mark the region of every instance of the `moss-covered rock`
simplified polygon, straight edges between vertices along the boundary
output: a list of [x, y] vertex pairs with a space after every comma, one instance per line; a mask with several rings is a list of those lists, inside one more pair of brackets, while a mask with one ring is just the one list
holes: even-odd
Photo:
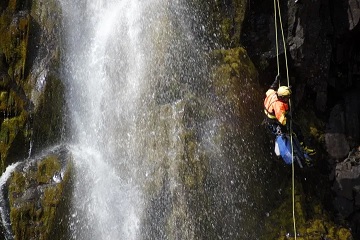
[[266, 231], [267, 233], [260, 239], [277, 239], [279, 240], [294, 239], [294, 220], [297, 235], [297, 239], [306, 240], [328, 239], [331, 240], [352, 240], [353, 238], [350, 230], [334, 223], [332, 218], [328, 211], [313, 193], [311, 194], [303, 189], [304, 181], [297, 178], [295, 180], [295, 185], [294, 196], [291, 184], [291, 179], [287, 179], [287, 183], [282, 190], [282, 197], [273, 205], [273, 209], [268, 214], [265, 223]]
[[10, 164], [8, 157], [8, 153], [15, 139], [18, 134], [27, 135], [27, 133], [24, 128], [26, 121], [28, 116], [26, 111], [21, 111], [20, 115], [10, 118], [6, 118], [1, 125], [0, 137], [0, 141], [1, 159], [3, 159], [3, 164], [6, 165]]
[[47, 240], [52, 232], [58, 205], [62, 199], [66, 187], [69, 181], [71, 169], [71, 157], [66, 149], [60, 148], [39, 159], [30, 160], [17, 166], [14, 172], [12, 172], [11, 176], [8, 180], [8, 191], [10, 211], [11, 230], [13, 234], [14, 239], [40, 239]]
[[236, 115], [243, 115], [250, 110], [248, 107], [247, 103], [251, 101], [260, 100], [261, 98], [259, 91], [256, 88], [258, 74], [254, 65], [248, 56], [246, 50], [243, 48], [239, 47], [237, 48], [222, 50], [216, 50], [212, 53], [215, 64], [212, 72], [213, 74], [214, 88], [217, 96], [224, 101], [224, 105], [228, 105], [232, 107]]
[[202, 37], [208, 38], [210, 43], [218, 47], [221, 46], [227, 48], [234, 48], [240, 46], [240, 37], [247, 4], [248, 0], [216, 1], [210, 1], [196, 0], [191, 2], [191, 8], [196, 9], [196, 13], [193, 14], [196, 16], [200, 16], [200, 21], [205, 31]]
[[[0, 154], [1, 158], [0, 171], [3, 172], [8, 165], [31, 154], [31, 145], [46, 147], [53, 144], [59, 140], [62, 118], [60, 118], [63, 105], [63, 97], [58, 74], [60, 32], [58, 27], [60, 11], [58, 1], [46, 1], [45, 5], [43, 1], [9, 0], [1, 3], [0, 20], [0, 114]], [[44, 107], [48, 107], [45, 103], [50, 101], [53, 105], [45, 112]], [[33, 126], [43, 126], [34, 130]], [[48, 78], [51, 83], [47, 86]], [[49, 49], [49, 45], [54, 46]]]
[[[23, 94], [21, 86], [25, 78], [24, 71], [25, 67], [30, 20], [30, 15], [25, 11], [18, 12], [18, 6], [17, 1], [10, 1], [7, 9], [0, 14], [0, 32], [2, 37], [0, 37], [0, 56], [2, 56], [0, 67], [0, 71], [2, 80], [0, 88], [1, 92], [1, 116], [0, 118], [1, 126], [0, 137], [1, 165], [0, 170], [4, 171], [5, 167], [13, 161], [8, 159], [8, 154], [13, 142], [18, 134], [24, 135], [23, 140], [27, 139], [25, 127], [28, 116], [29, 115], [26, 109], [27, 101]], [[21, 145], [26, 145], [26, 143], [22, 141]]]

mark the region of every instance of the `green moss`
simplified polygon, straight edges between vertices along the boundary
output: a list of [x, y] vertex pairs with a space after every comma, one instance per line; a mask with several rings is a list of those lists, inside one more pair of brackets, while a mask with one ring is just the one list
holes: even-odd
[[[223, 49], [221, 50], [216, 50], [212, 52], [213, 59], [218, 63], [216, 67], [220, 67], [220, 69], [224, 67], [229, 75], [234, 76], [241, 78], [246, 78], [256, 79], [258, 75], [257, 71], [254, 65], [251, 60], [248, 56], [246, 50], [243, 48], [240, 47], [226, 50]], [[226, 82], [229, 78], [221, 78]]]
[[[318, 200], [311, 198], [311, 201], [306, 198], [306, 194], [302, 188], [301, 182], [297, 181], [295, 183], [296, 188], [295, 193], [295, 212], [296, 230], [298, 235], [297, 239], [312, 240], [317, 240], [326, 237], [330, 240], [350, 240], [352, 239], [350, 230], [334, 224]], [[286, 237], [287, 233], [292, 236], [294, 231], [293, 225], [292, 206], [292, 196], [289, 182], [287, 189], [288, 189], [282, 197], [282, 201], [269, 215], [266, 221], [267, 234], [261, 238], [265, 240], [270, 239], [274, 239], [283, 240], [294, 239], [293, 237]]]
[[15, 196], [24, 192], [26, 184], [26, 179], [24, 175], [20, 172], [14, 172], [12, 175], [11, 183], [9, 186], [9, 191], [11, 194], [9, 195], [10, 201], [13, 201]]
[[[46, 5], [36, 1], [30, 4], [29, 1], [15, 0], [9, 0], [0, 15], [0, 64], [1, 80], [0, 110], [5, 119], [1, 126], [0, 139], [1, 163], [1, 171], [4, 171], [5, 167], [14, 160], [9, 159], [9, 149], [14, 152], [11, 158], [22, 157], [15, 152], [20, 148], [12, 146], [14, 139], [19, 140], [15, 143], [26, 146], [32, 131], [28, 131], [26, 127], [26, 123], [28, 119], [20, 119], [22, 115], [29, 106], [30, 100], [26, 98], [33, 93], [42, 96], [43, 92], [33, 91], [33, 81], [34, 77], [27, 75], [26, 69], [31, 69], [33, 66], [28, 66], [27, 59], [31, 59], [35, 56], [28, 56], [29, 38], [30, 30], [34, 40], [41, 40], [33, 44], [41, 46], [47, 44], [49, 40], [48, 36], [38, 38], [37, 34], [48, 34], [52, 36], [51, 39], [56, 39], [58, 16], [59, 9], [57, 1], [48, 1]], [[37, 123], [45, 129], [42, 131], [48, 131], [46, 136], [43, 135], [39, 138], [47, 140], [55, 135], [53, 125], [48, 129], [49, 123], [54, 123], [53, 119], [61, 119], [57, 116], [51, 116], [43, 122], [47, 124]], [[59, 48], [55, 47], [51, 53], [51, 66], [46, 66], [46, 68], [56, 69], [60, 55]], [[62, 99], [57, 99], [52, 102], [51, 111]], [[58, 89], [54, 89], [55, 95], [63, 93]], [[60, 134], [60, 126], [57, 130], [57, 141]], [[22, 134], [25, 136], [21, 137], [17, 134]], [[34, 29], [39, 26], [42, 29]], [[36, 24], [30, 22], [35, 20]], [[41, 146], [46, 148], [46, 144]], [[40, 119], [44, 119], [43, 115]], [[54, 139], [51, 143], [55, 143]], [[31, 30], [30, 26], [34, 27]], [[38, 144], [38, 139], [35, 139]]]
[[19, 208], [15, 208], [11, 209], [10, 216], [12, 227], [12, 229], [17, 229], [19, 230], [14, 232], [14, 236], [15, 240], [22, 239], [26, 239], [29, 235], [30, 237], [30, 232], [31, 230], [28, 225], [28, 222], [32, 220], [31, 216], [34, 208], [35, 208], [34, 203], [27, 203]]
[[8, 6], [8, 10], [12, 11], [12, 12], [16, 10], [18, 5], [20, 1], [21, 0], [9, 0]]
[[58, 184], [58, 187], [53, 187], [45, 189], [44, 197], [43, 201], [45, 206], [50, 206], [50, 207], [55, 205], [58, 204], [59, 200], [59, 196], [61, 196], [60, 194], [62, 189], [61, 189]]
[[19, 14], [13, 19], [11, 19], [13, 15], [9, 10], [2, 15], [0, 22], [3, 24], [4, 28], [1, 28], [1, 32], [3, 37], [0, 43], [0, 47], [5, 55], [6, 60], [9, 66], [8, 71], [9, 76], [15, 81], [19, 83], [25, 79], [24, 73], [25, 67], [25, 63], [27, 56], [27, 51], [29, 31], [30, 21], [30, 15], [25, 13], [26, 14]]
[[56, 208], [60, 202], [63, 191], [63, 189], [62, 185], [55, 185], [57, 186], [52, 186], [45, 189], [43, 198], [42, 202], [43, 206], [41, 217], [39, 220], [47, 227], [43, 229], [40, 229], [43, 234], [47, 236], [51, 233], [55, 218], [56, 214]]
[[18, 116], [10, 118], [6, 118], [1, 125], [0, 136], [0, 146], [2, 165], [2, 170], [4, 170], [6, 166], [7, 165], [5, 165], [8, 154], [8, 152], [17, 134], [23, 134], [25, 133], [21, 130], [23, 129], [28, 118], [28, 115], [26, 111], [22, 111]]
[[[5, 167], [11, 162], [8, 159], [8, 152], [17, 134], [26, 134], [24, 130], [28, 115], [24, 109], [25, 103], [23, 97], [19, 95], [22, 87], [22, 83], [25, 78], [24, 73], [25, 65], [25, 61], [27, 57], [27, 50], [29, 30], [30, 20], [30, 15], [24, 11], [20, 13], [15, 11], [19, 11], [19, 6], [23, 5], [23, 1], [11, 0], [8, 4], [6, 9], [0, 14], [0, 51], [1, 61], [7, 63], [3, 64], [0, 64], [0, 72], [9, 73], [1, 76], [3, 80], [1, 83], [2, 89], [0, 97], [0, 108], [1, 114], [5, 117], [1, 125], [0, 138], [1, 164], [1, 171], [4, 171]], [[18, 138], [21, 139], [26, 139], [26, 135], [24, 138]], [[18, 143], [24, 145], [26, 143]]]
[[58, 205], [62, 199], [64, 188], [67, 183], [68, 183], [71, 169], [71, 163], [69, 162], [65, 171], [65, 175], [62, 182], [56, 184], [52, 182], [52, 178], [56, 172], [59, 172], [61, 167], [58, 157], [55, 155], [49, 155], [43, 159], [35, 162], [32, 165], [28, 166], [27, 172], [17, 171], [19, 170], [14, 171], [10, 179], [9, 189], [10, 217], [12, 229], [16, 240], [19, 239], [42, 239], [46, 240], [51, 232], [53, 227]]
[[[259, 105], [258, 99], [262, 98], [256, 89], [256, 85], [258, 77], [257, 71], [254, 65], [248, 56], [246, 50], [240, 47], [238, 48], [223, 50], [219, 50], [213, 51], [212, 56], [215, 64], [212, 70], [212, 76], [214, 89], [216, 94], [222, 101], [224, 105], [232, 111], [232, 113], [240, 118], [243, 116], [249, 117], [249, 112], [248, 105], [256, 106]], [[245, 126], [245, 128], [250, 129]]]
[[60, 171], [61, 167], [60, 163], [58, 161], [57, 157], [53, 155], [54, 156], [48, 156], [47, 158], [40, 162], [38, 162], [37, 181], [40, 184], [50, 183], [50, 182], [52, 178], [56, 172]]
[[219, 1], [214, 1], [194, 0], [191, 4], [191, 9], [196, 9], [194, 14], [201, 17], [200, 24], [205, 26], [207, 36], [213, 36], [215, 42], [219, 43], [226, 48], [232, 48], [240, 46], [240, 38], [242, 27], [243, 22], [245, 15], [247, 0]]
[[28, 115], [26, 111], [22, 111], [20, 115], [19, 116], [7, 119], [5, 119], [2, 125], [3, 128], [3, 126], [9, 130], [10, 143], [14, 138], [21, 128], [22, 129], [27, 119]]
[[0, 111], [4, 111], [7, 110], [7, 103], [8, 95], [9, 95], [7, 91], [2, 91], [0, 94]]
[[352, 240], [353, 238], [350, 231], [348, 229], [344, 228], [340, 228], [337, 232], [336, 230], [337, 234], [337, 238], [340, 240]]
[[199, 189], [204, 183], [207, 165], [205, 159], [203, 155], [198, 149], [198, 144], [195, 138], [194, 132], [189, 131], [189, 132], [184, 133], [181, 137], [184, 143], [184, 153], [185, 155], [183, 161], [180, 162], [180, 171], [182, 180], [187, 189], [190, 190]]

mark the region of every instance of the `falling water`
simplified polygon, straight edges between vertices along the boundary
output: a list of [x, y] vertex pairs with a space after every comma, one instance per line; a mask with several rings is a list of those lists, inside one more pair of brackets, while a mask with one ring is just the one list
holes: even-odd
[[9, 178], [16, 167], [19, 163], [15, 163], [7, 167], [6, 171], [1, 175], [0, 180], [0, 216], [1, 216], [3, 232], [0, 233], [4, 234], [5, 239], [11, 239], [12, 233], [11, 228], [11, 224], [7, 215], [7, 210], [9, 206], [7, 204], [6, 198], [6, 194], [4, 194], [4, 187], [6, 182]]
[[75, 183], [69, 224], [71, 239], [138, 239], [141, 219], [145, 206], [141, 182], [146, 173], [139, 167], [142, 163], [140, 144], [142, 131], [136, 124], [145, 120], [147, 100], [153, 98], [154, 93], [150, 90], [155, 78], [153, 73], [161, 74], [161, 68], [156, 61], [160, 61], [155, 52], [161, 52], [161, 48], [166, 47], [165, 42], [155, 42], [167, 34], [163, 29], [166, 24], [168, 2], [163, 0], [87, 0], [81, 1], [61, 0], [65, 29], [65, 45], [64, 74], [68, 91], [67, 99], [70, 113], [71, 148], [75, 161]]
[[[254, 146], [247, 145], [244, 139], [247, 133], [241, 135], [228, 126], [238, 124], [238, 119], [231, 119], [230, 114], [222, 114], [213, 101], [203, 102], [199, 99], [212, 99], [206, 65], [206, 59], [202, 54], [205, 47], [198, 43], [193, 28], [204, 29], [196, 26], [196, 17], [185, 5], [187, 1], [151, 0], [60, 0], [64, 19], [64, 57], [63, 64], [70, 123], [70, 143], [75, 162], [74, 189], [68, 222], [69, 239], [207, 239], [256, 238], [257, 233], [252, 230], [258, 223], [254, 206], [258, 209], [262, 196], [260, 182], [253, 186], [251, 196], [247, 187], [258, 171], [257, 166], [260, 153], [254, 156]], [[255, 198], [260, 199], [258, 203], [251, 202]], [[209, 114], [212, 110], [221, 114]]]

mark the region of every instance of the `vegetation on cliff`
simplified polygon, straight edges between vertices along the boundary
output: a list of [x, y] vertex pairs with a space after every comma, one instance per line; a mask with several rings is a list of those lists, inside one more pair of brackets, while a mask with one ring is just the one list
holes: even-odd
[[[26, 159], [52, 145], [58, 142], [62, 136], [63, 116], [62, 110], [64, 106], [63, 88], [58, 72], [60, 54], [59, 15], [58, 1], [42, 1], [10, 0], [0, 2], [0, 151], [0, 172], [4, 172], [7, 166], [15, 162], [25, 162], [19, 166], [26, 164]], [[64, 170], [58, 156], [51, 155], [28, 165], [29, 168], [18, 169], [13, 172], [8, 184], [9, 205], [11, 228], [15, 239], [47, 239], [53, 223], [57, 205], [62, 198], [63, 190], [69, 176], [69, 169]], [[57, 183], [54, 178], [61, 173], [67, 173], [61, 177], [62, 184]]]
[[47, 240], [52, 232], [58, 205], [63, 198], [64, 190], [69, 180], [71, 171], [70, 170], [71, 166], [69, 156], [64, 153], [59, 152], [50, 154], [42, 159], [35, 159], [30, 162], [19, 165], [11, 175], [8, 181], [8, 189], [10, 212], [11, 229], [15, 240], [19, 239], [40, 239]]

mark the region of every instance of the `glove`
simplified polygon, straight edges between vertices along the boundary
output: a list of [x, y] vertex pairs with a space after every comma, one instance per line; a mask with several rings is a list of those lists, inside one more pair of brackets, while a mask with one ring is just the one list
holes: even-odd
[[280, 79], [280, 75], [277, 75], [275, 79], [275, 80], [270, 87], [270, 89], [272, 89], [276, 90], [278, 87]]

